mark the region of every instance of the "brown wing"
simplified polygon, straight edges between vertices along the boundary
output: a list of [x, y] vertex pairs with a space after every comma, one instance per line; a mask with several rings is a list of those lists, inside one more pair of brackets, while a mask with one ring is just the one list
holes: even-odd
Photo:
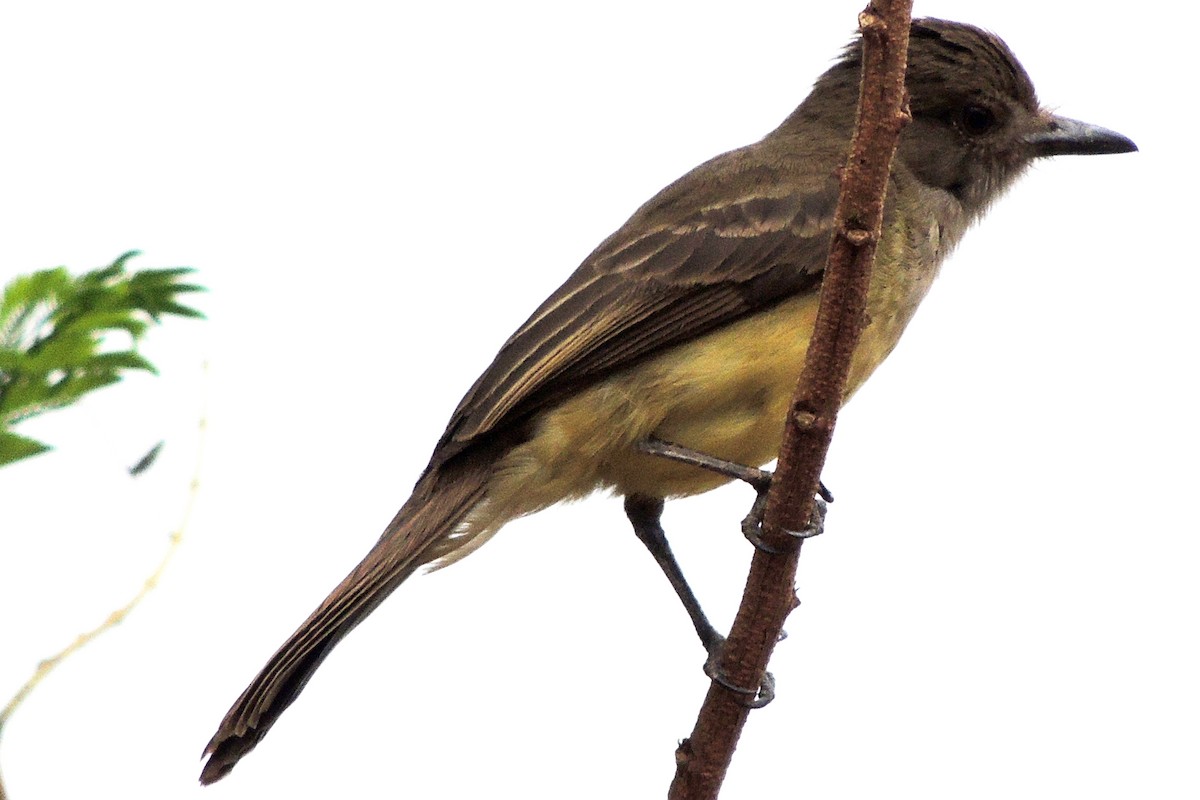
[[838, 190], [837, 180], [831, 175], [816, 191], [784, 193], [777, 181], [757, 180], [750, 191], [727, 201], [715, 201], [675, 219], [652, 201], [586, 259], [579, 268], [506, 343], [454, 412], [433, 460], [442, 463], [476, 439], [506, 422], [521, 419], [591, 382], [781, 300], [818, 287], [826, 259]]

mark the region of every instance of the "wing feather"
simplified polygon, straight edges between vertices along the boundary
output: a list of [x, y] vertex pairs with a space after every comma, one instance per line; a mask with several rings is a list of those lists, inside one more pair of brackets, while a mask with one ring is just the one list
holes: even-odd
[[503, 423], [524, 418], [588, 384], [653, 355], [799, 293], [818, 289], [832, 229], [838, 186], [832, 174], [817, 191], [779, 193], [780, 182], [761, 181], [762, 190], [731, 201], [713, 203], [686, 213], [656, 213], [653, 200], [585, 260], [575, 273], [511, 337], [454, 412], [434, 458], [442, 462]]

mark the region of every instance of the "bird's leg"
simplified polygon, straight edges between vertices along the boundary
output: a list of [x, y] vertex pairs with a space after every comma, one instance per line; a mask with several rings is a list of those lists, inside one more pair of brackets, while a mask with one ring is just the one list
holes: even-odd
[[638, 538], [646, 547], [657, 562], [683, 604], [703, 645], [710, 656], [719, 649], [724, 637], [716, 631], [705, 615], [694, 593], [685, 578], [668, 543], [660, 521], [664, 503], [663, 499], [634, 494], [626, 497], [624, 504], [626, 513]]
[[[756, 548], [772, 554], [781, 554], [785, 551], [766, 544], [761, 537], [763, 515], [773, 475], [771, 471], [730, 462], [678, 444], [651, 437], [638, 444], [638, 449], [643, 452], [709, 470], [729, 478], [745, 482], [755, 489], [757, 497], [749, 513], [741, 523], [741, 531]], [[812, 516], [804, 531], [784, 531], [797, 539], [811, 538], [822, 533], [828, 503], [833, 501], [832, 493], [820, 482]]]
[[637, 448], [643, 453], [658, 456], [711, 471], [731, 479], [740, 480], [749, 484], [761, 495], [765, 495], [771, 484], [772, 475], [770, 471], [731, 462], [710, 455], [672, 442], [668, 442], [654, 437], [650, 437], [638, 443]]
[[[625, 498], [625, 509], [638, 537], [653, 555], [684, 605], [707, 652], [705, 672], [708, 677], [730, 691], [743, 696], [746, 708], [760, 708], [771, 702], [775, 693], [775, 682], [771, 673], [765, 673], [761, 687], [754, 688], [740, 686], [731, 682], [719, 668], [719, 658], [724, 639], [715, 629], [704, 614], [696, 597], [687, 583], [666, 539], [660, 520], [664, 504], [663, 499], [631, 494]], [[757, 496], [750, 512], [741, 524], [742, 532], [756, 547], [770, 553], [778, 554], [786, 552], [768, 545], [761, 538], [762, 520], [773, 475], [770, 471], [731, 462], [670, 442], [651, 437], [636, 445], [641, 452], [709, 470], [726, 477], [748, 483], [755, 489]], [[827, 502], [832, 502], [833, 497], [821, 483], [812, 518], [804, 531], [787, 533], [801, 539], [817, 535], [822, 532]]]
[[774, 696], [774, 677], [766, 672], [761, 688], [753, 689], [736, 685], [729, 681], [718, 667], [719, 657], [725, 637], [717, 632], [705, 615], [695, 595], [683, 575], [666, 539], [660, 520], [665, 501], [660, 498], [634, 494], [625, 498], [625, 510], [637, 536], [654, 557], [686, 609], [707, 654], [704, 670], [708, 677], [731, 691], [746, 697], [745, 705], [750, 708], [759, 708], [770, 702]]

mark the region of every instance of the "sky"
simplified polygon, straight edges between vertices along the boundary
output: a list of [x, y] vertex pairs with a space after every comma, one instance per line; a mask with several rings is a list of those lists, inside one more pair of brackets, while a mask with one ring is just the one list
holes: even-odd
[[[55, 2], [9, 4], [1, 14], [0, 278], [61, 264], [82, 272], [138, 248], [132, 267], [195, 266], [207, 322], [172, 319], [149, 335], [143, 351], [160, 368], [18, 429], [56, 445], [53, 452], [0, 471], [0, 697], [16, 689], [39, 662], [121, 605], [151, 571], [198, 485], [183, 544], [154, 594], [120, 626], [59, 667], [5, 729], [0, 765], [14, 800], [92, 796], [228, 799], [273, 796], [661, 798], [706, 690], [702, 650], [668, 586], [627, 528], [618, 500], [600, 495], [515, 522], [462, 564], [409, 582], [340, 646], [257, 750], [218, 786], [199, 788], [200, 752], [225, 711], [270, 654], [373, 543], [411, 487], [458, 399], [526, 315], [648, 197], [705, 158], [760, 138], [791, 111], [852, 34], [860, 3], [504, 3]], [[1185, 234], [1196, 214], [1194, 137], [1185, 113], [1195, 67], [1171, 35], [1196, 27], [1196, 10], [1158, 0], [1118, 13], [1069, 3], [917, 2], [915, 13], [972, 22], [1001, 34], [1021, 59], [1050, 108], [1130, 135], [1140, 154], [1040, 162], [960, 245], [894, 354], [842, 414], [823, 478], [835, 495], [825, 534], [803, 548], [796, 610], [772, 662], [779, 699], [751, 716], [721, 797], [1197, 797], [1200, 705], [1196, 512], [1195, 255]], [[737, 530], [752, 493], [737, 485], [668, 506], [664, 522], [686, 573], [719, 628], [731, 622], [752, 552]], [[136, 480], [125, 469], [163, 438], [160, 462]]]

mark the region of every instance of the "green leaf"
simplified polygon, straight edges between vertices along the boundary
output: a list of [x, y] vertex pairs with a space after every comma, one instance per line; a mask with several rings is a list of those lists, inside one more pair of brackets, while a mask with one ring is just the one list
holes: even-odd
[[[45, 411], [70, 405], [91, 391], [118, 382], [128, 370], [156, 372], [154, 366], [137, 352], [137, 345], [150, 328], [170, 315], [203, 319], [203, 313], [179, 302], [180, 295], [205, 291], [201, 285], [181, 282], [195, 270], [184, 267], [160, 268], [129, 272], [126, 265], [139, 251], [127, 251], [109, 265], [73, 277], [65, 267], [42, 270], [12, 279], [0, 295], [0, 435], [8, 437], [15, 456], [3, 464], [44, 451], [48, 446], [13, 434], [4, 428]], [[109, 338], [113, 334], [120, 334], [117, 348]]]
[[31, 439], [0, 429], [0, 466], [5, 465], [26, 458], [32, 457], [49, 450], [49, 446]]
[[120, 351], [122, 352], [103, 353], [94, 357], [90, 362], [95, 366], [113, 370], [126, 369], [147, 371], [153, 374], [157, 374], [157, 370], [152, 363], [134, 351]]

